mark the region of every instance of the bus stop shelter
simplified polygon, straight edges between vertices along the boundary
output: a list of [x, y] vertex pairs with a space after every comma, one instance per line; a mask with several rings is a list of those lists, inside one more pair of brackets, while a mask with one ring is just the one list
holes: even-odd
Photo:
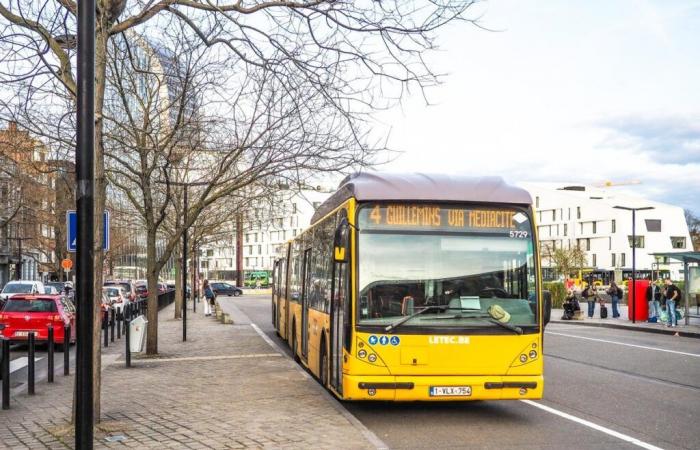
[[684, 297], [685, 309], [684, 313], [685, 323], [688, 326], [690, 318], [690, 283], [691, 283], [689, 267], [693, 263], [700, 265], [700, 252], [666, 252], [664, 253], [653, 253], [650, 255], [657, 257], [662, 257], [676, 260], [683, 263], [684, 283]]

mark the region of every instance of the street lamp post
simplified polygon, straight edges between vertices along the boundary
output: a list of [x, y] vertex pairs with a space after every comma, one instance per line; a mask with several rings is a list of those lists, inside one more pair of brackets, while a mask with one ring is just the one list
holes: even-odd
[[654, 209], [654, 207], [639, 207], [635, 208], [622, 206], [614, 206], [614, 208], [623, 210], [632, 211], [632, 285], [631, 289], [632, 295], [631, 304], [632, 322], [636, 323], [635, 309], [636, 307], [636, 291], [635, 287], [636, 283], [636, 213], [637, 211]]

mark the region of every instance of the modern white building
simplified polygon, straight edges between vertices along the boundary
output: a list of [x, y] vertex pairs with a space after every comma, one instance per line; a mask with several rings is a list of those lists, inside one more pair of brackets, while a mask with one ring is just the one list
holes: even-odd
[[656, 272], [676, 280], [683, 278], [682, 265], [664, 258], [655, 257], [650, 254], [664, 252], [679, 252], [692, 250], [692, 244], [683, 209], [679, 207], [642, 198], [619, 194], [615, 187], [603, 188], [575, 185], [559, 185], [532, 183], [523, 183], [523, 187], [531, 193], [537, 216], [538, 233], [542, 249], [543, 277], [550, 280], [555, 278], [553, 267], [547, 255], [550, 249], [579, 247], [587, 253], [588, 273], [607, 282], [613, 277], [618, 281], [632, 275], [632, 211], [618, 208], [653, 208], [636, 211], [636, 269], [640, 277], [656, 276]]
[[[272, 210], [260, 207], [252, 211], [250, 218], [243, 223], [243, 236], [242, 245], [243, 271], [271, 271], [279, 247], [308, 227], [312, 216], [318, 206], [333, 193], [333, 189], [319, 188], [302, 191], [298, 193], [289, 193], [281, 195], [281, 201]], [[226, 238], [200, 249], [199, 270], [206, 278], [219, 279], [234, 279], [236, 270], [236, 244], [235, 229]]]

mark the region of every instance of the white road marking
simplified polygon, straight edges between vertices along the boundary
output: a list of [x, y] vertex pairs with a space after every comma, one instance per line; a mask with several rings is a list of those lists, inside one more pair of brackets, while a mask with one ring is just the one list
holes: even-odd
[[[10, 373], [12, 373], [22, 369], [27, 366], [28, 366], [28, 357], [24, 356], [23, 356], [10, 361]], [[39, 361], [44, 358], [40, 357], [35, 357], [35, 362]]]
[[624, 434], [602, 426], [589, 421], [569, 414], [531, 400], [519, 400], [522, 402], [558, 416], [585, 426], [638, 446], [650, 450], [663, 450], [661, 448]]
[[700, 354], [691, 353], [678, 351], [646, 346], [626, 343], [596, 338], [587, 337], [555, 332], [547, 331], [544, 333], [548, 334], [581, 339], [612, 344], [631, 347], [676, 354], [687, 356], [696, 357], [700, 358]]

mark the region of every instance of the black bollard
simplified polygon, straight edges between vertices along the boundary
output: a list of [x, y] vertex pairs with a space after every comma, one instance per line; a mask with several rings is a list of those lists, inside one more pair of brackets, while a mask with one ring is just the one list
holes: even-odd
[[104, 347], [108, 347], [109, 339], [108, 323], [109, 319], [109, 313], [110, 312], [106, 311], [103, 314], [103, 321], [102, 325], [103, 331], [104, 340], [103, 338], [104, 343]]
[[9, 369], [10, 363], [10, 341], [7, 339], [2, 339], [2, 360], [1, 364], [2, 382], [2, 409], [6, 410], [10, 408], [10, 373]]
[[71, 329], [70, 325], [64, 325], [64, 342], [63, 346], [64, 366], [64, 376], [68, 376], [70, 372], [69, 367], [70, 345]]
[[28, 334], [28, 395], [35, 395], [35, 332], [31, 330]]
[[115, 342], [115, 327], [116, 309], [112, 307], [111, 314], [110, 327], [111, 339], [110, 337], [111, 342]]
[[47, 379], [48, 383], [54, 383], [54, 330], [53, 326], [48, 326], [48, 339], [47, 346], [48, 360], [47, 362], [48, 366], [48, 370]]
[[130, 319], [125, 321], [126, 326], [125, 329], [125, 342], [126, 348], [125, 355], [126, 363], [126, 367], [130, 367], [131, 365], [130, 342], [130, 324], [131, 320]]
[[116, 321], [117, 335], [117, 339], [121, 339], [121, 332], [123, 324], [122, 325], [122, 320], [124, 316], [124, 313], [126, 306], [122, 306], [122, 308], [119, 313], [116, 314]]

